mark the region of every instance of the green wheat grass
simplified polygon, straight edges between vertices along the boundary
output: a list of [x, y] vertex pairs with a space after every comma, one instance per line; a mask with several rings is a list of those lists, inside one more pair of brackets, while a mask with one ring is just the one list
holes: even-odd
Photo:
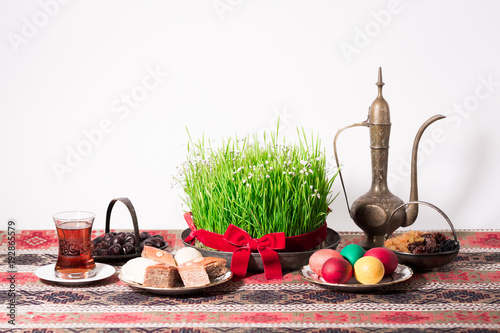
[[254, 238], [259, 238], [266, 234], [276, 232], [284, 232], [287, 237], [302, 234], [316, 230], [326, 221], [329, 206], [335, 198], [331, 194], [331, 187], [338, 173], [328, 173], [324, 151], [320, 147], [320, 138], [307, 137], [304, 131], [297, 130], [299, 142], [293, 145], [278, 142], [278, 129], [269, 136], [264, 136], [263, 142], [259, 142], [256, 135], [239, 140], [235, 137], [223, 140], [220, 147], [214, 147], [203, 138], [195, 142], [189, 136], [187, 160], [180, 168], [180, 175], [174, 178], [183, 187], [185, 195], [184, 202], [192, 213], [193, 219], [197, 228], [223, 234], [230, 223], [245, 230]]

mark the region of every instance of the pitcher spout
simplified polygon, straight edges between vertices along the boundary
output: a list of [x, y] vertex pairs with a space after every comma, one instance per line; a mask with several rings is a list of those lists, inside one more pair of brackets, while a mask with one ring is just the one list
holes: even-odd
[[[412, 151], [411, 168], [411, 182], [410, 197], [409, 201], [418, 201], [417, 160], [418, 152], [418, 148], [421, 137], [426, 128], [434, 122], [441, 119], [446, 118], [446, 116], [438, 114], [430, 118], [421, 126], [416, 135], [414, 142]], [[402, 226], [402, 227], [406, 227], [412, 225], [415, 221], [418, 215], [418, 204], [409, 204], [406, 210], [406, 219]]]

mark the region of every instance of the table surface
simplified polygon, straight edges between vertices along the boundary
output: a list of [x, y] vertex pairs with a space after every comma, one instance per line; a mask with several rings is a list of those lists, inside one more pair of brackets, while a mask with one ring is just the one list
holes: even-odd
[[[229, 281], [196, 294], [176, 297], [150, 294], [130, 287], [117, 279], [121, 264], [114, 264], [118, 271], [112, 276], [94, 284], [83, 286], [63, 286], [39, 280], [34, 273], [39, 267], [56, 262], [58, 242], [54, 230], [16, 231], [16, 264], [10, 268], [8, 264], [7, 231], [1, 231], [1, 300], [7, 307], [12, 298], [8, 293], [15, 291], [15, 326], [9, 323], [8, 311], [4, 310], [0, 313], [0, 331], [37, 332], [95, 332], [161, 332], [167, 330], [175, 332], [235, 332], [244, 331], [267, 332], [406, 332], [411, 331], [446, 332], [500, 332], [500, 230], [458, 230], [462, 250], [454, 261], [438, 271], [414, 274], [411, 279], [380, 290], [356, 293], [334, 291], [305, 281], [297, 271], [285, 273], [282, 280], [266, 280], [262, 273], [255, 273], [238, 282]], [[150, 234], [162, 234], [172, 250], [181, 247], [180, 230], [151, 230]], [[339, 232], [342, 238], [338, 250], [351, 243], [358, 243], [362, 236], [361, 232]], [[93, 230], [94, 236], [102, 234], [102, 230]], [[8, 279], [13, 276], [15, 281], [13, 286]]]

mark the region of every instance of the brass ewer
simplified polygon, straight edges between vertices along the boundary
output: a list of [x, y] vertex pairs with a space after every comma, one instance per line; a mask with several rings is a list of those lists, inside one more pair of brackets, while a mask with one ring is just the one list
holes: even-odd
[[[336, 134], [333, 143], [336, 161], [348, 209], [351, 217], [358, 226], [366, 233], [359, 245], [366, 249], [383, 246], [385, 233], [391, 234], [398, 228], [412, 225], [418, 216], [418, 204], [410, 204], [405, 210], [401, 209], [394, 213], [390, 224], [391, 230], [388, 230], [388, 219], [397, 207], [403, 204], [402, 200], [390, 192], [387, 185], [387, 179], [389, 144], [391, 126], [389, 106], [382, 94], [383, 81], [381, 68], [379, 68], [378, 79], [378, 95], [369, 109], [366, 121], [341, 128]], [[350, 208], [339, 164], [336, 146], [336, 142], [339, 135], [343, 130], [358, 126], [369, 126], [372, 172], [372, 182], [370, 190], [356, 200]], [[419, 141], [426, 128], [435, 121], [446, 117], [442, 115], [435, 115], [427, 120], [419, 129], [415, 138], [412, 152], [410, 201], [418, 201], [417, 174], [417, 157]]]

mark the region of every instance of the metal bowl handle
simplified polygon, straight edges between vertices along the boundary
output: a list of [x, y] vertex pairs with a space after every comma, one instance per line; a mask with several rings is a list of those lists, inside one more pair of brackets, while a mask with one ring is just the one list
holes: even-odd
[[398, 210], [411, 204], [421, 204], [432, 208], [441, 214], [448, 223], [452, 231], [455, 240], [458, 244], [458, 240], [456, 232], [454, 227], [452, 223], [446, 214], [440, 209], [434, 205], [430, 203], [422, 201], [410, 201], [399, 206], [393, 211], [388, 220], [387, 227], [387, 231], [385, 237], [386, 240], [393, 234], [389, 235], [390, 225], [391, 220], [393, 216]]
[[125, 197], [120, 198], [116, 198], [111, 201], [108, 206], [106, 216], [105, 233], [110, 233], [110, 227], [111, 213], [115, 203], [118, 201], [122, 202], [128, 209], [131, 216], [134, 229], [134, 233], [136, 240], [135, 245], [136, 253], [140, 253], [140, 244], [141, 240], [139, 230], [137, 217], [134, 206], [133, 206], [131, 200]]

